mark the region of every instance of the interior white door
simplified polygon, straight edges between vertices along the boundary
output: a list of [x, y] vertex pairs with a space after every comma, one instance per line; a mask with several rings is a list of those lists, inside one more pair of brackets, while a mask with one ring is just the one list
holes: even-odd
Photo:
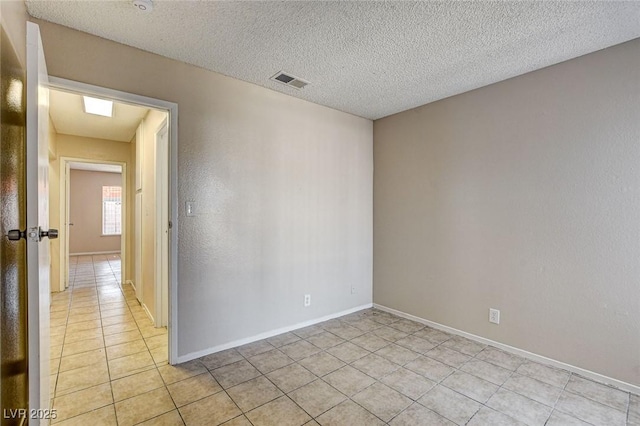
[[[50, 286], [49, 275], [50, 263], [49, 240], [42, 237], [54, 237], [54, 232], [48, 228], [48, 215], [49, 192], [48, 171], [49, 164], [48, 153], [48, 135], [49, 103], [48, 78], [43, 49], [38, 25], [27, 22], [27, 51], [26, 108], [27, 116], [26, 137], [27, 239], [27, 267], [29, 374], [29, 407], [31, 413], [42, 413], [50, 408], [49, 371], [49, 328]], [[30, 425], [48, 424], [48, 420], [32, 416], [29, 421]]]

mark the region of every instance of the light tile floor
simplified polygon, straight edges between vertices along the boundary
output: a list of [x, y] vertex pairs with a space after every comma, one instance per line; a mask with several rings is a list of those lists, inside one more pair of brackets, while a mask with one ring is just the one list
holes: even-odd
[[52, 386], [55, 390], [53, 407], [58, 410], [58, 424], [129, 425], [294, 425], [542, 425], [640, 425], [640, 397], [578, 376], [569, 372], [531, 362], [490, 347], [374, 309], [370, 309], [174, 366], [167, 365], [166, 330], [153, 328], [130, 288], [119, 290], [119, 258], [78, 257], [72, 290], [52, 296]]

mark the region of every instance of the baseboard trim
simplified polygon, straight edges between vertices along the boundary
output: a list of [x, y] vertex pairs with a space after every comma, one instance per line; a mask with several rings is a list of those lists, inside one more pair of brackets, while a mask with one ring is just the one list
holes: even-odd
[[640, 387], [620, 380], [553, 359], [511, 346], [463, 331], [397, 310], [378, 304], [373, 303], [373, 307], [404, 318], [427, 325], [433, 328], [470, 339], [481, 343], [495, 347], [509, 353], [523, 357], [536, 362], [554, 367], [561, 368], [605, 384], [616, 387], [622, 390], [638, 394], [640, 394]]
[[127, 280], [126, 279], [125, 284], [131, 285], [135, 292], [136, 288], [136, 287], [133, 281], [131, 280]]
[[343, 311], [299, 323], [289, 326], [265, 332], [252, 336], [202, 350], [190, 353], [177, 357], [177, 363], [181, 363], [185, 362], [221, 351], [250, 343], [275, 336], [284, 333], [292, 331], [320, 323], [332, 319], [359, 311], [370, 308], [374, 305], [370, 303]]
[[121, 253], [120, 249], [115, 251], [105, 251], [89, 252], [69, 253], [69, 256], [79, 256], [94, 255], [113, 254], [119, 254]]
[[147, 315], [150, 319], [153, 324], [155, 324], [155, 321], [153, 316], [147, 307], [146, 304], [142, 303], [141, 304], [142, 308], [143, 308]]

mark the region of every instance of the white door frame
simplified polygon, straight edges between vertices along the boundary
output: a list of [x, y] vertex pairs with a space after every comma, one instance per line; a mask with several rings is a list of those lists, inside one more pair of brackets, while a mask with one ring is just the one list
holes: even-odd
[[[129, 237], [129, 225], [126, 219], [128, 206], [127, 199], [128, 195], [127, 188], [127, 167], [126, 162], [110, 161], [87, 158], [63, 156], [59, 158], [60, 183], [59, 200], [61, 225], [65, 231], [59, 233], [60, 243], [62, 254], [60, 257], [60, 278], [59, 291], [64, 291], [67, 286], [68, 271], [69, 267], [69, 216], [70, 184], [69, 163], [75, 162], [96, 164], [119, 165], [122, 169], [122, 202], [121, 221], [122, 225], [120, 254], [121, 252], [121, 270], [120, 285], [125, 284], [126, 260], [126, 242]], [[64, 185], [61, 183], [64, 178]]]
[[126, 103], [144, 106], [168, 112], [169, 138], [169, 218], [172, 223], [172, 227], [169, 233], [169, 261], [167, 262], [169, 270], [169, 288], [168, 307], [169, 311], [168, 332], [168, 360], [170, 364], [176, 364], [178, 360], [177, 342], [178, 322], [178, 272], [177, 268], [178, 252], [178, 203], [177, 190], [178, 186], [177, 177], [178, 131], [178, 105], [175, 103], [134, 94], [74, 81], [51, 76], [48, 81], [51, 88], [82, 93]]
[[[168, 325], [168, 269], [167, 265], [163, 260], [168, 254], [169, 217], [168, 204], [169, 165], [168, 162], [168, 124], [166, 118], [156, 131], [155, 138], [155, 175], [156, 209], [155, 256], [156, 260], [155, 269], [155, 308], [154, 319], [156, 327], [162, 327]], [[162, 142], [161, 135], [164, 133], [167, 137], [166, 142]]]

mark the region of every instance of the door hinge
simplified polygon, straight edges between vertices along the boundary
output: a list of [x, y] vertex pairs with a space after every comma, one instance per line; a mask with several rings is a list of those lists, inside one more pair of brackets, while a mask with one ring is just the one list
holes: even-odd
[[172, 229], [172, 221], [169, 221], [168, 226], [169, 229]]

